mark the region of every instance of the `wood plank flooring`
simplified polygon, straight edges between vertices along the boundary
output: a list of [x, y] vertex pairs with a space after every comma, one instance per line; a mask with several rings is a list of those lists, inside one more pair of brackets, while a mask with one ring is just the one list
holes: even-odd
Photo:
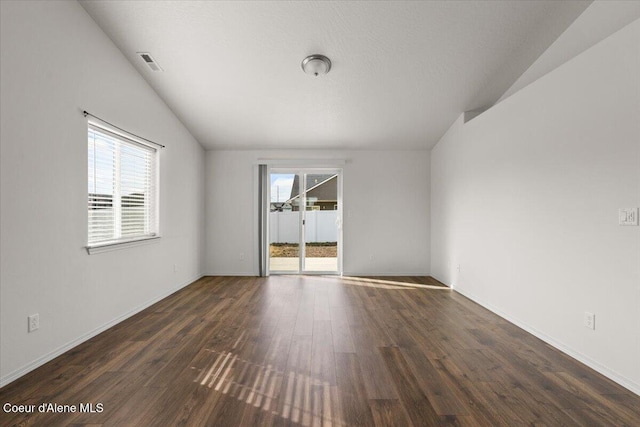
[[0, 413], [0, 425], [86, 426], [426, 426], [449, 425], [472, 426], [566, 425], [571, 426], [640, 426], [640, 397], [632, 393], [432, 279], [424, 277], [345, 278], [304, 276], [274, 276], [267, 278], [227, 277], [205, 277], [1, 389], [0, 404], [37, 405], [50, 402], [63, 405], [102, 404], [102, 412], [50, 413]]

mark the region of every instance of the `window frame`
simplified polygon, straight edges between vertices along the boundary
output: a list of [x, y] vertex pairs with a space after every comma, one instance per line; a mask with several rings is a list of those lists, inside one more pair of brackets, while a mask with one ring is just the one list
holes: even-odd
[[[86, 235], [86, 253], [91, 254], [127, 248], [151, 243], [160, 239], [160, 149], [133, 135], [111, 126], [92, 120], [88, 120], [87, 127], [87, 137], [91, 131], [102, 133], [113, 140], [118, 146], [114, 151], [118, 153], [122, 145], [129, 146], [138, 146], [152, 153], [152, 182], [151, 187], [152, 191], [151, 204], [153, 223], [153, 231], [147, 234], [142, 234], [129, 237], [123, 237], [91, 243], [89, 241], [90, 222], [89, 210], [87, 206]], [[87, 185], [89, 182], [88, 168], [89, 164], [89, 146], [87, 143], [87, 150], [85, 158], [87, 169]], [[122, 176], [119, 176], [114, 184], [118, 189], [121, 184]], [[114, 202], [121, 199], [121, 194], [113, 194]], [[89, 203], [90, 192], [87, 186], [87, 202]], [[113, 218], [120, 228], [120, 218]], [[114, 166], [114, 171], [119, 169], [119, 166]], [[121, 157], [117, 162], [121, 162]]]

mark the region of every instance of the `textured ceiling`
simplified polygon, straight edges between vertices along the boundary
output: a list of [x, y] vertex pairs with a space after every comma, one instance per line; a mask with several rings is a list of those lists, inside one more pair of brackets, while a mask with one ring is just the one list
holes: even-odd
[[[402, 149], [431, 148], [461, 113], [493, 104], [590, 3], [586, 1], [310, 2], [128, 1], [81, 1], [82, 5], [206, 149], [303, 148]], [[301, 59], [312, 53], [326, 54], [333, 62], [330, 74], [315, 78], [300, 71]], [[165, 71], [156, 74], [147, 68], [135, 52], [149, 52]]]

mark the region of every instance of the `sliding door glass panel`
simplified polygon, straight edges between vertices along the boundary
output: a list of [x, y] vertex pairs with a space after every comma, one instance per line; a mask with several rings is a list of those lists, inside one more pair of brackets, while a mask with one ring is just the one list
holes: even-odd
[[294, 273], [300, 271], [300, 236], [301, 232], [300, 223], [300, 186], [295, 184], [299, 182], [299, 175], [291, 173], [270, 173], [269, 246], [269, 271], [274, 272], [283, 272]]
[[304, 271], [311, 272], [338, 272], [338, 243], [339, 223], [340, 219], [338, 205], [338, 173], [308, 173], [304, 175], [306, 183], [304, 197], [305, 208], [304, 215], [304, 233], [305, 239], [304, 262]]

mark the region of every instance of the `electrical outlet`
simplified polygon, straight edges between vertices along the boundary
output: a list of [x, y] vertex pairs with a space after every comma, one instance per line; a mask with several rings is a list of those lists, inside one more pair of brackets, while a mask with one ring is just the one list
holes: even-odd
[[175, 264], [173, 266], [173, 271], [175, 274], [178, 270], [178, 266], [179, 265]]
[[589, 312], [585, 312], [584, 315], [584, 326], [590, 329], [595, 330], [595, 314]]
[[457, 272], [460, 272], [461, 271], [461, 267], [459, 263], [456, 268]]
[[244, 253], [240, 253], [239, 256], [240, 261], [244, 261], [245, 257], [245, 254]]
[[28, 316], [28, 332], [32, 332], [38, 329], [39, 329], [39, 315], [38, 313]]

